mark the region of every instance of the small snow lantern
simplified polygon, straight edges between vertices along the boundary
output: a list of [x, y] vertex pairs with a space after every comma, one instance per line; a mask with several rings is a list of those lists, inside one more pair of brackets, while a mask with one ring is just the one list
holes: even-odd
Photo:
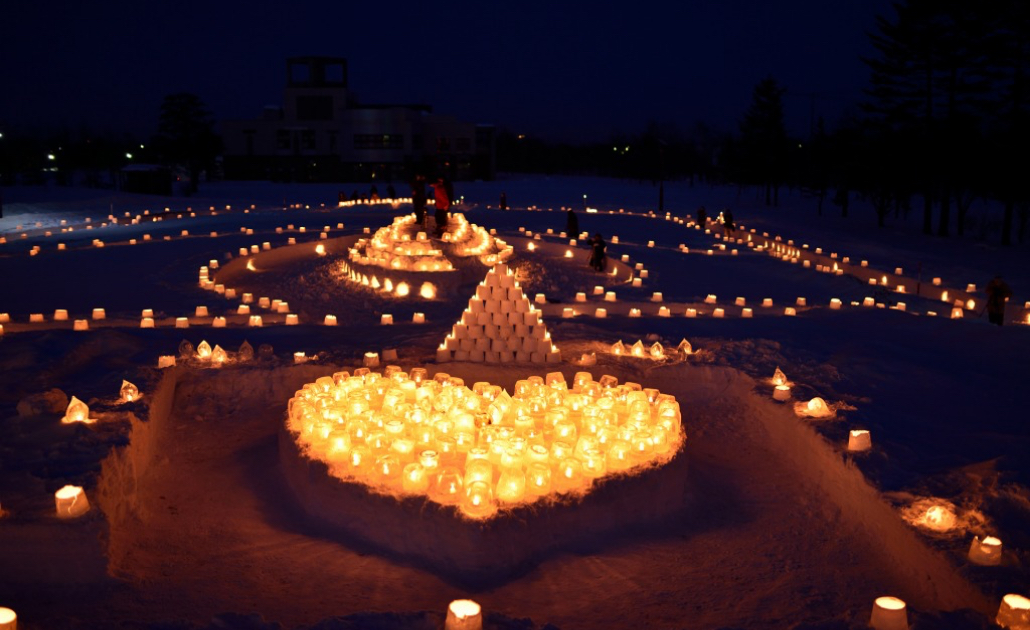
[[909, 630], [906, 606], [904, 601], [895, 597], [886, 596], [875, 599], [869, 624], [874, 630]]
[[1002, 543], [1000, 539], [992, 536], [987, 536], [982, 539], [975, 535], [967, 555], [969, 560], [975, 564], [985, 566], [996, 566], [1000, 564], [1002, 557]]
[[784, 384], [779, 384], [774, 387], [773, 396], [774, 400], [781, 401], [786, 401], [790, 399], [791, 395], [791, 389], [788, 385]]
[[482, 615], [481, 606], [472, 600], [464, 599], [452, 601], [449, 606], [445, 622], [444, 630], [482, 630]]
[[120, 399], [124, 402], [134, 402], [140, 398], [140, 393], [138, 387], [124, 379], [120, 391]]
[[55, 497], [56, 511], [58, 518], [65, 519], [77, 518], [88, 512], [90, 508], [88, 500], [82, 487], [67, 485], [55, 492]]
[[996, 617], [996, 624], [1009, 630], [1030, 630], [1030, 598], [1017, 594], [1006, 594], [1003, 598]]
[[96, 419], [89, 419], [89, 409], [87, 405], [76, 397], [72, 396], [64, 416], [61, 421], [64, 424], [69, 424], [79, 422], [88, 424], [95, 423]]
[[4, 607], [0, 607], [0, 630], [17, 630], [17, 616], [14, 610]]
[[849, 433], [849, 438], [847, 448], [848, 451], [853, 452], [863, 452], [871, 450], [871, 436], [869, 430], [851, 430]]

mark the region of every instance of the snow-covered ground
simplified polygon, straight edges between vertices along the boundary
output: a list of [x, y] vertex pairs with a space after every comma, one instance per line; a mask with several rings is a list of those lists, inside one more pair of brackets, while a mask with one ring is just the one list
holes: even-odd
[[[222, 182], [205, 186], [199, 198], [109, 197], [84, 189], [5, 188], [0, 251], [0, 312], [11, 315], [0, 341], [0, 506], [0, 605], [18, 609], [23, 627], [261, 627], [433, 627], [449, 600], [468, 595], [482, 602], [499, 627], [862, 628], [876, 595], [893, 594], [909, 601], [914, 628], [987, 628], [1003, 593], [1030, 594], [1030, 450], [1028, 374], [1030, 254], [1026, 245], [1000, 248], [976, 237], [941, 239], [920, 236], [918, 211], [880, 231], [871, 208], [855, 202], [846, 221], [830, 203], [818, 217], [814, 200], [783, 192], [780, 208], [764, 208], [751, 192], [674, 182], [665, 186], [665, 205], [675, 218], [726, 206], [758, 243], [762, 233], [860, 262], [891, 276], [890, 287], [873, 287], [854, 275], [824, 273], [731, 243], [721, 252], [716, 237], [649, 213], [657, 203], [657, 188], [645, 183], [587, 178], [508, 177], [492, 182], [458, 183], [467, 218], [518, 244], [514, 260], [527, 294], [545, 293], [544, 318], [571, 377], [583, 352], [597, 352], [596, 377], [608, 373], [676, 394], [684, 408], [691, 491], [683, 518], [541, 559], [540, 564], [498, 586], [457, 585], [360, 543], [336, 538], [303, 522], [281, 483], [274, 443], [292, 389], [340, 366], [356, 366], [365, 351], [395, 348], [404, 367], [422, 364], [477, 380], [474, 365], [432, 365], [436, 349], [471, 296], [472, 285], [435, 299], [395, 298], [340, 278], [341, 255], [299, 257], [261, 269], [240, 290], [286, 300], [302, 324], [288, 327], [266, 312], [266, 326], [248, 329], [237, 303], [198, 286], [198, 268], [213, 259], [225, 264], [242, 246], [315, 242], [326, 225], [330, 240], [385, 226], [401, 208], [335, 209], [337, 194], [366, 186]], [[583, 207], [584, 196], [596, 213], [578, 212], [580, 230], [620, 238], [607, 252], [649, 271], [639, 288], [553, 255], [566, 224], [561, 206]], [[218, 374], [186, 367], [177, 388], [154, 369], [159, 355], [174, 354], [182, 338], [235, 350], [244, 341], [272, 346], [275, 358]], [[936, 276], [953, 295], [984, 285], [1000, 271], [1014, 290], [1004, 328], [987, 325], [978, 304], [960, 320], [947, 319], [951, 305], [910, 293]], [[58, 413], [19, 416], [18, 402], [53, 387], [91, 403], [102, 420], [96, 426], [60, 425]], [[777, 366], [792, 380], [795, 401], [820, 396], [839, 409], [833, 420], [803, 420], [772, 399], [768, 380]], [[686, 363], [612, 357], [606, 350], [614, 341], [676, 344], [686, 337], [699, 352]], [[52, 492], [67, 483], [83, 485], [97, 509], [83, 521], [59, 522], [53, 517]], [[959, 524], [944, 533], [905, 522], [912, 506], [927, 500], [954, 505]], [[998, 535], [1005, 547], [1001, 567], [975, 567], [964, 558], [973, 535]], [[123, 377], [140, 385], [146, 397], [133, 408], [141, 423], [113, 403]], [[202, 305], [230, 319], [228, 328], [212, 329], [209, 317], [177, 330], [171, 323]], [[492, 367], [499, 383], [549, 371], [544, 365]], [[870, 429], [874, 450], [850, 455], [845, 447], [850, 429]], [[108, 314], [84, 333], [70, 330], [99, 306]], [[556, 245], [529, 252], [521, 228], [544, 233], [540, 241]], [[869, 296], [888, 307], [904, 301], [907, 311], [851, 306]], [[159, 328], [140, 330], [141, 310], [154, 309]], [[296, 350], [320, 357], [314, 364], [289, 367]], [[614, 304], [591, 294], [597, 284], [618, 294]], [[672, 317], [660, 317], [652, 293], [661, 292]], [[793, 318], [783, 314], [800, 296], [808, 300]], [[162, 410], [146, 394], [167, 388]], [[325, 314], [338, 314], [340, 327], [319, 326]], [[54, 309], [68, 309], [69, 322], [53, 322]], [[910, 288], [905, 296], [889, 290], [902, 278]], [[409, 324], [413, 312], [426, 312], [426, 325]], [[514, 209], [495, 209], [502, 190]], [[395, 326], [379, 326], [382, 313], [394, 314]], [[996, 208], [975, 208], [988, 222]], [[744, 319], [738, 296], [755, 315]]]

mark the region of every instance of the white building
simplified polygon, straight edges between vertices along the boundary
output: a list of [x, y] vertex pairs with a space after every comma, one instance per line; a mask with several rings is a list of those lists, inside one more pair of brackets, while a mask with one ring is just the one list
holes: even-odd
[[428, 105], [398, 104], [369, 105], [357, 103], [348, 88], [346, 59], [335, 57], [296, 57], [287, 60], [287, 77], [283, 107], [267, 106], [258, 119], [222, 121], [225, 177], [232, 179], [267, 179], [307, 181], [405, 181], [420, 171], [428, 177], [445, 176], [454, 179], [491, 179], [494, 174], [494, 126], [461, 122], [452, 117], [434, 114]]

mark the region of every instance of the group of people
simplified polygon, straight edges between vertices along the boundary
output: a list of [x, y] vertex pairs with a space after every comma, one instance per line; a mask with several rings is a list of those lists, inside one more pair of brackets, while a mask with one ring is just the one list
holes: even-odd
[[[730, 235], [734, 234], [736, 229], [732, 210], [728, 208], [724, 208], [721, 213], [722, 222], [726, 235]], [[708, 218], [705, 206], [700, 206], [697, 213], [697, 224], [703, 229], [707, 227]], [[718, 221], [718, 217], [714, 220]]]
[[[449, 219], [449, 209], [454, 198], [453, 184], [448, 180], [442, 177], [438, 177], [435, 183], [431, 184], [434, 206], [435, 233], [438, 238], [442, 236], [446, 230]], [[426, 188], [426, 177], [420, 173], [412, 183], [412, 203], [416, 221], [421, 226], [426, 227], [426, 210], [428, 199]]]

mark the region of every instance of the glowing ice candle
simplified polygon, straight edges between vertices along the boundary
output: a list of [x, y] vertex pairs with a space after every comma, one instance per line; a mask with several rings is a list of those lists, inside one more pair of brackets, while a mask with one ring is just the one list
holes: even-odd
[[67, 424], [78, 422], [89, 424], [95, 423], [97, 420], [89, 418], [89, 409], [87, 405], [73, 395], [66, 410], [65, 416], [61, 420], [62, 423]]
[[225, 328], [227, 324], [226, 318], [222, 316], [218, 316], [213, 318], [212, 323], [212, 327], [217, 328]]
[[14, 610], [4, 607], [0, 607], [0, 630], [17, 630], [17, 616]]
[[987, 536], [982, 539], [975, 535], [968, 552], [968, 559], [975, 564], [983, 566], [996, 566], [1001, 563], [1002, 555], [1002, 543], [1000, 539], [992, 536]]
[[1030, 598], [1017, 594], [1006, 594], [1002, 599], [996, 618], [996, 624], [1004, 628], [1011, 630], [1026, 630], [1030, 629]]
[[482, 612], [479, 604], [471, 600], [465, 599], [452, 601], [448, 607], [445, 623], [444, 630], [482, 630]]
[[885, 596], [876, 598], [872, 611], [869, 626], [875, 630], [909, 630], [906, 606], [904, 601], [895, 597]]
[[120, 399], [124, 402], [132, 402], [138, 400], [140, 397], [140, 393], [137, 386], [125, 380], [124, 379], [119, 393]]
[[104, 320], [106, 317], [106, 313], [104, 308], [94, 308], [92, 312], [92, 320]]
[[867, 430], [851, 430], [849, 433], [849, 439], [847, 447], [848, 451], [853, 452], [863, 452], [871, 449], [871, 433]]
[[56, 513], [58, 518], [65, 519], [76, 518], [83, 515], [89, 511], [90, 506], [83, 488], [77, 486], [67, 485], [55, 492]]
[[73, 323], [73, 330], [78, 331], [87, 331], [89, 328], [89, 324], [88, 320], [82, 319], [76, 319]]

